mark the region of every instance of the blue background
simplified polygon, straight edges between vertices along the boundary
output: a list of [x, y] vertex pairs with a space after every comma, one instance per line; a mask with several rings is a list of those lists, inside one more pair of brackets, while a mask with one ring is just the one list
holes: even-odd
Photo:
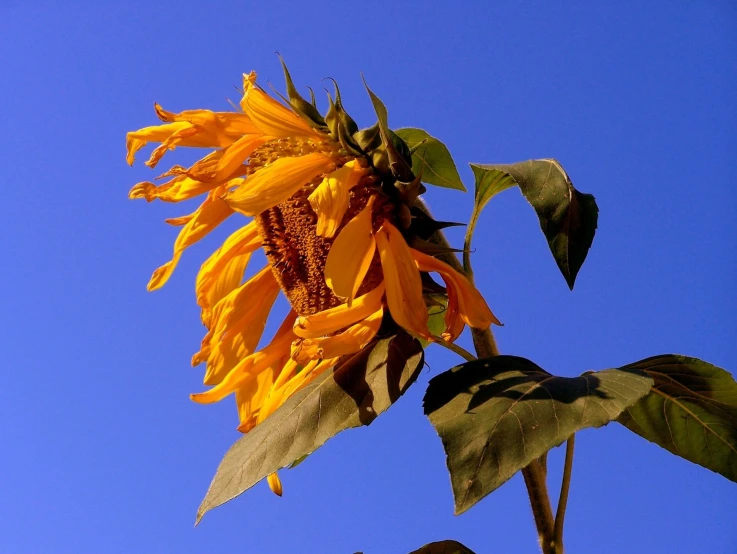
[[[595, 194], [601, 210], [598, 235], [571, 294], [551, 257], [533, 212], [514, 189], [495, 199], [480, 219], [474, 261], [482, 292], [506, 326], [496, 332], [503, 353], [522, 355], [563, 376], [620, 365], [660, 353], [684, 353], [735, 370], [736, 185], [737, 9], [731, 2], [691, 1], [526, 3], [518, 2], [125, 2], [4, 2], [0, 8], [0, 106], [3, 203], [0, 287], [4, 389], [0, 414], [0, 553], [91, 553], [286, 552], [403, 554], [435, 539], [456, 538], [480, 553], [536, 552], [535, 531], [520, 475], [463, 515], [455, 518], [441, 444], [420, 408], [427, 380], [460, 360], [435, 346], [428, 351], [429, 368], [400, 402], [368, 428], [342, 433], [293, 471], [283, 471], [284, 498], [274, 497], [263, 482], [193, 526], [195, 512], [221, 456], [238, 436], [233, 402], [204, 407], [190, 402], [188, 393], [202, 390], [201, 369], [188, 366], [203, 334], [192, 292], [196, 269], [234, 226], [229, 224], [187, 252], [167, 287], [151, 295], [144, 289], [152, 270], [169, 259], [176, 231], [161, 220], [190, 212], [193, 207], [127, 201], [128, 188], [155, 175], [140, 162], [131, 170], [125, 163], [124, 133], [154, 123], [153, 101], [172, 111], [194, 108], [229, 109], [226, 97], [237, 101], [241, 74], [252, 69], [283, 91], [276, 49], [285, 56], [297, 84], [323, 88], [329, 75], [339, 81], [348, 111], [365, 127], [374, 121], [359, 71], [389, 107], [391, 127], [420, 126], [447, 143], [469, 188], [473, 183], [467, 162], [502, 163], [542, 157], [559, 158], [579, 190]], [[566, 532], [567, 552], [737, 553], [737, 485], [612, 425], [579, 433]], [[434, 189], [426, 196], [440, 218], [464, 221], [470, 214], [472, 195]], [[557, 490], [562, 451], [551, 453], [551, 490]], [[160, 167], [193, 161], [194, 155], [176, 151]], [[460, 245], [460, 231], [449, 236]]]

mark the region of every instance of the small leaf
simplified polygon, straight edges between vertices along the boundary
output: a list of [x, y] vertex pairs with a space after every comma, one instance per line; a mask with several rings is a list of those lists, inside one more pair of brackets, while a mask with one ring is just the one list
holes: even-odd
[[427, 544], [419, 549], [412, 552], [409, 554], [474, 554], [474, 552], [459, 542], [452, 540], [444, 540]]
[[425, 411], [442, 440], [446, 454], [457, 514], [464, 512], [519, 471], [582, 428], [601, 426], [618, 417], [625, 408], [633, 404], [650, 390], [653, 380], [635, 371], [608, 370], [587, 373], [577, 378], [555, 377], [527, 359], [513, 356], [497, 356], [463, 364], [435, 377], [430, 381], [424, 400]]
[[723, 369], [696, 358], [677, 355], [660, 355], [626, 366], [621, 370], [643, 372], [653, 378], [654, 385], [650, 393], [622, 413], [617, 421], [635, 433], [677, 455], [722, 475], [737, 483], [737, 384], [732, 375]]
[[598, 207], [593, 196], [576, 190], [561, 165], [555, 159], [540, 159], [505, 165], [492, 165], [470, 164], [476, 177], [475, 205], [468, 230], [468, 245], [479, 215], [484, 206], [492, 197], [516, 184], [537, 213], [542, 231], [546, 237], [551, 251], [570, 289], [573, 289], [576, 277], [593, 242], [598, 220]]
[[312, 452], [342, 430], [369, 424], [396, 401], [416, 379], [423, 365], [423, 352], [419, 342], [403, 332], [396, 335], [375, 341], [353, 356], [342, 361], [331, 371], [327, 371], [313, 382], [290, 398], [279, 409], [233, 444], [222, 460], [197, 514], [197, 524], [206, 512], [236, 497], [271, 473], [287, 466]]
[[421, 175], [423, 182], [437, 186], [466, 191], [448, 148], [440, 141], [421, 129], [411, 128], [403, 128], [395, 132], [406, 142], [412, 152], [412, 170], [415, 175]]

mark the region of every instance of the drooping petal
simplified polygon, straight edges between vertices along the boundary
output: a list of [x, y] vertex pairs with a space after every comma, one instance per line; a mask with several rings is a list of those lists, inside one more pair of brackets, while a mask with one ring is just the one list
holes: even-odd
[[293, 322], [297, 315], [291, 311], [274, 338], [266, 347], [244, 358], [227, 374], [223, 380], [211, 389], [202, 393], [191, 394], [189, 398], [198, 403], [214, 403], [233, 393], [248, 381], [267, 368], [274, 367], [281, 360], [288, 356], [292, 340], [295, 338], [292, 330]]
[[322, 138], [308, 123], [260, 89], [255, 85], [256, 73], [252, 71], [249, 75], [244, 74], [243, 84], [244, 94], [240, 104], [244, 112], [258, 129], [264, 134], [279, 138], [304, 136], [316, 139]]
[[250, 120], [246, 114], [238, 112], [213, 112], [209, 110], [186, 110], [177, 114], [163, 109], [159, 104], [155, 104], [156, 115], [164, 122], [171, 122], [184, 121], [188, 123], [209, 129], [213, 129], [222, 142], [219, 146], [226, 146], [244, 134], [260, 134], [259, 130]]
[[226, 194], [225, 199], [233, 209], [249, 216], [254, 216], [286, 200], [316, 177], [333, 170], [334, 162], [330, 156], [320, 153], [311, 153], [303, 156], [280, 158], [246, 178], [238, 188]]
[[452, 325], [451, 301], [451, 288], [454, 297], [457, 302], [458, 315], [465, 323], [474, 328], [487, 329], [492, 323], [500, 325], [499, 321], [490, 310], [485, 300], [478, 290], [460, 273], [444, 262], [411, 248], [411, 254], [420, 271], [439, 273], [445, 282], [449, 292], [449, 313], [446, 317], [446, 324], [449, 329]]
[[298, 339], [292, 343], [292, 358], [303, 364], [311, 360], [338, 357], [355, 353], [365, 347], [376, 335], [381, 325], [383, 317], [383, 308], [379, 308], [376, 312], [365, 319], [349, 327], [345, 331], [326, 337], [311, 339]]
[[371, 196], [363, 210], [345, 225], [331, 247], [326, 260], [324, 272], [327, 286], [340, 298], [346, 298], [349, 308], [369, 269], [376, 249], [372, 225], [372, 208], [375, 197]]
[[206, 182], [221, 181], [232, 177], [233, 173], [237, 171], [255, 149], [264, 144], [268, 139], [262, 136], [258, 136], [246, 135], [239, 139], [231, 145], [224, 149], [194, 164], [187, 172], [188, 176], [199, 181]]
[[349, 206], [350, 189], [358, 184], [362, 177], [367, 174], [369, 170], [360, 166], [356, 161], [352, 160], [348, 162], [342, 167], [326, 176], [321, 183], [312, 193], [308, 199], [318, 218], [316, 235], [328, 238], [332, 238], [339, 226]]
[[428, 316], [427, 308], [422, 295], [422, 284], [419, 271], [412, 257], [410, 249], [400, 231], [388, 222], [384, 222], [375, 237], [379, 251], [382, 269], [386, 285], [386, 295], [388, 307], [392, 317], [398, 324], [411, 333], [430, 341], [431, 334], [427, 326]]
[[344, 304], [310, 315], [298, 317], [295, 323], [294, 332], [298, 337], [312, 339], [327, 335], [343, 329], [376, 313], [381, 306], [381, 300], [384, 294], [384, 284], [382, 283], [371, 291], [355, 299], [351, 308]]
[[202, 319], [204, 324], [209, 327], [210, 312], [213, 306], [237, 287], [242, 279], [251, 254], [260, 247], [261, 241], [256, 223], [253, 221], [228, 237], [222, 246], [203, 263], [196, 279], [196, 292], [197, 302], [202, 310]]
[[259, 421], [259, 416], [269, 395], [273, 393], [274, 388], [280, 386], [277, 381], [285, 375], [289, 376], [297, 367], [296, 362], [285, 359], [259, 373], [255, 378], [248, 381], [240, 388], [236, 390], [236, 403], [239, 415], [239, 422], [238, 430], [243, 433], [250, 431]]
[[278, 496], [281, 497], [283, 493], [283, 489], [282, 484], [278, 476], [277, 472], [269, 474], [267, 478], [267, 482], [272, 492]]
[[191, 125], [185, 122], [170, 123], [172, 124], [151, 126], [127, 133], [126, 138], [126, 147], [127, 151], [126, 160], [129, 165], [133, 165], [136, 153], [149, 142], [163, 142], [176, 133], [191, 128]]
[[210, 322], [210, 329], [203, 339], [200, 351], [193, 356], [192, 361], [193, 366], [206, 360], [207, 366], [204, 383], [210, 385], [216, 384], [245, 357], [253, 353], [262, 335], [269, 314], [280, 289], [269, 266], [233, 291], [215, 305]]
[[148, 290], [153, 291], [163, 286], [172, 274], [184, 250], [201, 239], [232, 214], [232, 209], [219, 197], [225, 192], [221, 187], [210, 192], [204, 201], [192, 217], [181, 230], [175, 242], [172, 260], [155, 270], [148, 284]]
[[242, 177], [231, 178], [225, 182], [220, 181], [204, 182], [193, 179], [185, 174], [180, 174], [169, 181], [160, 185], [149, 182], [141, 182], [136, 184], [129, 193], [129, 198], [134, 199], [145, 198], [147, 202], [151, 202], [156, 199], [166, 202], [178, 202], [190, 199], [205, 193], [218, 186], [225, 185], [226, 191], [239, 185], [242, 181]]

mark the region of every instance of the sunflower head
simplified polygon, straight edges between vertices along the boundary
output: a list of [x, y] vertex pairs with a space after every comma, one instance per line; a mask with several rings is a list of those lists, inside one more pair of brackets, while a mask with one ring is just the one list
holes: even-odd
[[[210, 148], [210, 152], [189, 168], [176, 165], [159, 177], [169, 179], [161, 184], [146, 182], [135, 184], [129, 197], [176, 202], [203, 195], [204, 200], [195, 213], [166, 221], [181, 228], [171, 260], [154, 272], [148, 289], [158, 289], [168, 280], [184, 251], [232, 215], [245, 222], [203, 263], [196, 280], [196, 296], [206, 333], [192, 365], [206, 364], [204, 383], [213, 387], [191, 397], [197, 402], [210, 404], [234, 393], [240, 418], [239, 430], [246, 432], [274, 412], [284, 401], [344, 357], [360, 351], [382, 332], [405, 332], [428, 341], [457, 339], [465, 325], [482, 328], [498, 322], [480, 294], [463, 275], [436, 257], [438, 249], [426, 241], [447, 223], [434, 221], [416, 202], [425, 189], [420, 176], [413, 174], [411, 152], [406, 143], [389, 128], [386, 107], [367, 86], [379, 122], [362, 130], [345, 110], [337, 83], [324, 117], [318, 110], [313, 93], [309, 101], [299, 95], [282, 61], [287, 87], [283, 105], [257, 86], [255, 72], [244, 75], [240, 112], [191, 110], [171, 114], [156, 104], [156, 112], [163, 124], [127, 133], [128, 161], [132, 164], [136, 153], [148, 142], [160, 142], [146, 164], [154, 168], [167, 151], [183, 146]], [[287, 297], [292, 309], [271, 341], [260, 345], [266, 321], [280, 291]], [[428, 328], [428, 307], [436, 305], [439, 294], [445, 307], [444, 328], [438, 338]], [[253, 251], [263, 248], [268, 265], [247, 279], [243, 280]], [[282, 490], [276, 475], [268, 480], [274, 491]], [[445, 286], [436, 283], [429, 274], [439, 274]]]

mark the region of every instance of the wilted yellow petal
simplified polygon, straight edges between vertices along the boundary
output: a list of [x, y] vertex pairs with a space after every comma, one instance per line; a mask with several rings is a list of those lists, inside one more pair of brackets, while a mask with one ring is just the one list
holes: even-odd
[[331, 247], [326, 260], [324, 273], [327, 286], [340, 298], [345, 298], [350, 308], [356, 293], [360, 287], [371, 264], [376, 248], [372, 226], [372, 209], [374, 197], [372, 196], [363, 210], [345, 225]]
[[355, 353], [365, 347], [376, 335], [381, 325], [383, 317], [383, 308], [379, 308], [376, 312], [365, 319], [349, 327], [345, 331], [326, 337], [311, 339], [297, 339], [292, 346], [292, 357], [300, 363], [306, 363], [311, 360], [338, 357]]
[[278, 158], [270, 165], [259, 170], [254, 174], [246, 178], [240, 186], [226, 195], [225, 199], [232, 208], [246, 215], [254, 216], [288, 199], [302, 187], [310, 182], [319, 175], [332, 171], [335, 163], [331, 157], [320, 153], [311, 153], [303, 156]]
[[322, 140], [321, 135], [314, 130], [310, 125], [288, 108], [284, 106], [261, 90], [255, 84], [257, 74], [253, 71], [249, 74], [243, 76], [244, 95], [241, 101], [241, 106], [244, 112], [258, 129], [264, 134], [279, 138], [304, 136]]
[[[485, 300], [478, 290], [461, 274], [444, 262], [416, 250], [412, 249], [411, 253], [420, 271], [439, 273], [445, 282], [448, 289], [449, 303], [449, 312], [451, 312], [451, 293], [457, 304], [458, 314], [466, 324], [475, 328], [486, 329], [493, 323], [500, 325], [499, 321], [490, 310]], [[446, 317], [446, 325], [450, 328], [452, 324], [453, 313], [449, 313]]]
[[127, 153], [126, 160], [129, 165], [133, 165], [136, 153], [149, 142], [164, 142], [174, 134], [191, 128], [191, 125], [185, 122], [170, 123], [172, 124], [151, 126], [127, 133], [126, 138], [126, 145]]
[[154, 271], [147, 287], [150, 292], [163, 286], [172, 274], [184, 250], [201, 239], [228, 217], [233, 211], [220, 197], [224, 192], [222, 187], [210, 192], [200, 207], [193, 215], [180, 232], [175, 242], [173, 257], [171, 261]]
[[312, 193], [308, 199], [318, 218], [316, 235], [328, 238], [332, 238], [339, 226], [349, 206], [350, 189], [359, 183], [362, 177], [367, 174], [369, 170], [360, 166], [356, 161], [352, 160], [348, 162], [342, 167], [326, 176], [321, 183]]
[[210, 314], [212, 307], [232, 291], [240, 284], [251, 254], [261, 246], [261, 240], [254, 220], [231, 235], [220, 248], [203, 263], [196, 279], [196, 290], [197, 302], [202, 310], [202, 322], [209, 327]]
[[379, 251], [386, 287], [387, 302], [392, 318], [401, 326], [408, 331], [422, 338], [429, 339], [431, 335], [427, 326], [428, 316], [427, 308], [423, 298], [421, 278], [417, 267], [413, 259], [408, 245], [398, 229], [388, 222], [384, 222], [375, 237]]
[[381, 306], [381, 302], [384, 292], [384, 284], [382, 283], [371, 291], [355, 299], [351, 308], [344, 304], [311, 315], [298, 317], [295, 323], [294, 330], [295, 335], [302, 338], [316, 338], [327, 335], [343, 329], [374, 314]]
[[262, 335], [269, 314], [280, 289], [269, 266], [233, 291], [215, 305], [210, 322], [210, 329], [203, 339], [200, 351], [193, 356], [191, 364], [196, 365], [206, 360], [207, 365], [204, 383], [210, 385], [216, 384], [245, 357], [253, 353]]
[[267, 140], [266, 137], [246, 135], [235, 142], [223, 150], [217, 151], [219, 155], [211, 156], [194, 164], [187, 172], [187, 175], [194, 179], [205, 182], [220, 181], [232, 177], [233, 173], [237, 171], [255, 149], [264, 144]]
[[275, 472], [268, 475], [267, 480], [269, 486], [272, 492], [278, 496], [281, 497], [283, 493], [283, 490], [281, 482], [276, 472]]
[[189, 398], [198, 403], [213, 403], [221, 400], [238, 389], [243, 385], [262, 371], [277, 364], [289, 354], [291, 343], [295, 338], [292, 330], [293, 322], [297, 315], [291, 311], [274, 338], [266, 347], [244, 358], [225, 376], [221, 382], [211, 389], [202, 393], [191, 394]]

